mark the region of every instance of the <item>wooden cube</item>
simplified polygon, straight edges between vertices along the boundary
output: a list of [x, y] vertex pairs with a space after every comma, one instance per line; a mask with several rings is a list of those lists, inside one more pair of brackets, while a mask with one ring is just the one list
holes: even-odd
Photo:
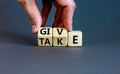
[[80, 31], [71, 31], [73, 32], [68, 32], [68, 46], [82, 46], [82, 32]]
[[53, 46], [67, 46], [67, 30], [64, 28], [53, 28]]
[[52, 28], [50, 27], [41, 27], [38, 32], [38, 46], [52, 46]]

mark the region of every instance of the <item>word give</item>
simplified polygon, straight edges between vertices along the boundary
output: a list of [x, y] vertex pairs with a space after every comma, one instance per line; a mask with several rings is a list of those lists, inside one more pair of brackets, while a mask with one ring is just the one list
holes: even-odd
[[45, 27], [41, 27], [38, 32], [38, 46], [82, 46], [82, 32], [81, 31], [77, 31], [67, 32], [68, 31], [64, 28], [57, 28]]

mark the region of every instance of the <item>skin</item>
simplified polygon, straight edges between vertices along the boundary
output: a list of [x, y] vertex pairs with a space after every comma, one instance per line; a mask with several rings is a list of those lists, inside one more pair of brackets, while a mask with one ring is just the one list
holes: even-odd
[[38, 31], [40, 27], [44, 27], [46, 23], [48, 16], [52, 6], [53, 5], [57, 8], [55, 16], [55, 21], [53, 23], [52, 27], [61, 27], [66, 28], [69, 32], [72, 31], [72, 20], [73, 16], [76, 6], [75, 2], [73, 1], [75, 0], [42, 0], [43, 7], [42, 8], [42, 12], [41, 14], [36, 4], [35, 0], [18, 0], [18, 1], [22, 7], [23, 7], [27, 14], [32, 24], [32, 33], [37, 33], [37, 31]]

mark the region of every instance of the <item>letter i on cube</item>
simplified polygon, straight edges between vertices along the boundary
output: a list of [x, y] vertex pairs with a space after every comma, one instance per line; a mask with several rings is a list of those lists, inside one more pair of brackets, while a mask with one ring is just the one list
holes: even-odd
[[67, 32], [68, 31], [64, 28], [57, 28], [45, 27], [41, 27], [38, 32], [38, 46], [82, 46], [82, 32], [81, 31], [77, 31]]
[[38, 46], [52, 46], [52, 28], [50, 27], [41, 27], [38, 32]]

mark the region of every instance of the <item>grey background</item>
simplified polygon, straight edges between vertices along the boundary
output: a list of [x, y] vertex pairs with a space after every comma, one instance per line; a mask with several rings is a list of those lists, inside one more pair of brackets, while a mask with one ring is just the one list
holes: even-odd
[[[120, 57], [120, 25], [120, 0], [75, 0], [77, 7], [74, 16], [73, 20], [74, 20], [73, 26], [74, 30], [81, 30], [83, 33], [83, 47], [37, 47], [36, 36], [31, 33], [31, 25], [29, 20], [26, 14], [16, 0], [0, 0], [0, 53], [0, 74], [119, 74], [120, 72]], [[47, 24], [47, 26], [51, 26], [52, 23], [54, 19], [55, 8], [53, 7], [48, 19]], [[41, 11], [41, 5], [40, 0], [36, 1]]]

